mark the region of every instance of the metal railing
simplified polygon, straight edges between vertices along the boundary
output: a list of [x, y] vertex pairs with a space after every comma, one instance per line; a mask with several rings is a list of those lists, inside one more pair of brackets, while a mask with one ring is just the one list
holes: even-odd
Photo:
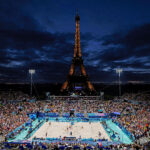
[[99, 96], [50, 96], [50, 100], [68, 100], [66, 99], [71, 100], [101, 100], [101, 97]]

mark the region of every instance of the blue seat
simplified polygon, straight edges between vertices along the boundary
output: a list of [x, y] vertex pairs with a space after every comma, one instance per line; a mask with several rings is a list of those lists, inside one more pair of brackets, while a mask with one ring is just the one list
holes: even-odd
[[60, 146], [59, 149], [64, 150], [66, 148], [64, 146]]
[[24, 150], [24, 148], [21, 144], [19, 147], [20, 150]]

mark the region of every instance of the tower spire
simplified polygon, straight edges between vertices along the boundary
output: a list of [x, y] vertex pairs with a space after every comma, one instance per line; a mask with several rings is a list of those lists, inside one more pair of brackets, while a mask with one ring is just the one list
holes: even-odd
[[76, 18], [78, 16], [80, 19], [79, 15], [79, 12], [77, 7], [76, 12]]
[[74, 57], [78, 56], [81, 57], [81, 53], [80, 40], [80, 32], [79, 28], [80, 18], [79, 14], [77, 12], [75, 19], [76, 26], [75, 39], [75, 44], [74, 53]]

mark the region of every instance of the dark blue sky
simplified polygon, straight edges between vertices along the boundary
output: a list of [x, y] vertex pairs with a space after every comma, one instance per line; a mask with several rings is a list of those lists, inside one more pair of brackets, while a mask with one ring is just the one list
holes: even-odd
[[29, 81], [28, 69], [32, 68], [36, 69], [36, 73], [34, 77], [35, 82], [63, 82], [68, 74], [73, 54], [74, 45], [75, 23], [75, 14], [77, 7], [79, 12], [80, 18], [81, 48], [85, 66], [90, 78], [93, 82], [113, 82], [117, 80], [115, 69], [120, 67], [124, 70], [121, 77], [124, 82], [131, 81], [150, 82], [150, 10], [149, 8], [150, 4], [149, 0], [99, 0], [1, 0], [0, 3], [0, 82], [25, 82]]

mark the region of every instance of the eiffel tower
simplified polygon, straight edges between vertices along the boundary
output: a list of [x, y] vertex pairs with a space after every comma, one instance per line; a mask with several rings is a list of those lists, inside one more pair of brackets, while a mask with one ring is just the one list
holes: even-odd
[[70, 69], [69, 74], [66, 81], [64, 83], [61, 88], [61, 92], [73, 91], [76, 86], [80, 86], [86, 91], [90, 92], [95, 91], [93, 86], [89, 80], [89, 79], [84, 66], [81, 52], [80, 41], [80, 33], [79, 28], [80, 16], [77, 14], [75, 17], [76, 28], [75, 37], [75, 42], [74, 53], [71, 66]]

